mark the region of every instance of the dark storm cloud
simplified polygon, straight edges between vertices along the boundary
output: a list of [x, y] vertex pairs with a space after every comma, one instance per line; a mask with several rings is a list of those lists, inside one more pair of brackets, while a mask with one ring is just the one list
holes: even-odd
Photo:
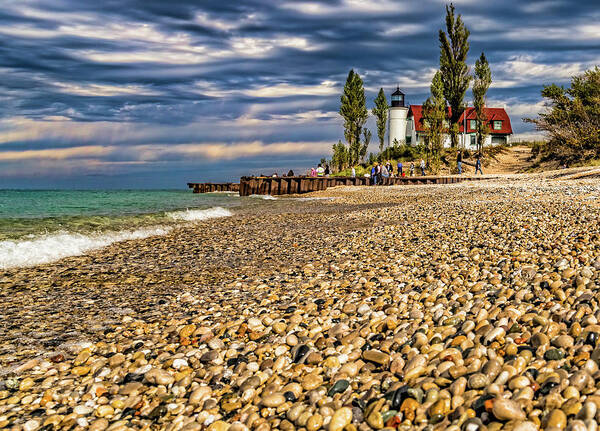
[[[300, 1], [296, 0], [201, 1], [115, 0], [84, 2], [74, 0], [12, 1], [0, 10], [0, 163], [4, 175], [63, 169], [66, 175], [109, 172], [125, 176], [143, 171], [159, 154], [172, 169], [186, 170], [185, 163], [218, 163], [219, 145], [239, 147], [249, 155], [237, 167], [254, 166], [268, 156], [259, 152], [270, 144], [314, 142], [314, 159], [326, 154], [326, 146], [342, 137], [341, 122], [336, 114], [339, 107], [339, 93], [349, 69], [354, 67], [364, 78], [369, 104], [381, 86], [389, 93], [398, 83], [403, 89], [409, 102], [419, 104], [427, 97], [429, 81], [439, 61], [438, 30], [442, 27], [445, 12], [443, 1], [345, 0]], [[482, 50], [491, 61], [494, 83], [489, 93], [490, 103], [508, 107], [516, 133], [531, 133], [530, 129], [519, 118], [534, 115], [541, 106], [539, 94], [542, 85], [554, 82], [566, 85], [572, 76], [600, 62], [600, 32], [597, 25], [600, 13], [591, 3], [561, 0], [486, 2], [468, 0], [455, 2], [471, 33], [471, 64]], [[294, 159], [294, 144], [279, 146], [270, 160]], [[72, 157], [84, 158], [90, 150], [89, 163], [69, 164]], [[52, 159], [44, 150], [48, 148], [59, 150]], [[126, 163], [141, 163], [134, 168]]]

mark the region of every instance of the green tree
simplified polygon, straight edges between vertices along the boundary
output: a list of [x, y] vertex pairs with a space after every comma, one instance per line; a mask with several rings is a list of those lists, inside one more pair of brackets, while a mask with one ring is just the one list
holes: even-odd
[[340, 171], [348, 167], [348, 152], [346, 146], [339, 139], [338, 143], [333, 145], [333, 154], [331, 160], [332, 167], [339, 171]]
[[388, 117], [388, 105], [386, 97], [383, 88], [380, 88], [377, 96], [374, 101], [376, 106], [372, 110], [372, 114], [376, 117], [377, 131], [378, 136], [379, 140], [379, 151], [382, 152], [384, 147], [385, 136]]
[[473, 88], [474, 105], [476, 114], [476, 125], [477, 145], [479, 154], [481, 154], [483, 150], [483, 143], [489, 133], [489, 127], [487, 115], [485, 114], [486, 99], [487, 92], [492, 82], [491, 71], [487, 60], [483, 52], [475, 64], [475, 74]]
[[377, 156], [374, 153], [370, 152], [368, 157], [367, 162], [369, 165], [373, 165], [377, 160]]
[[442, 75], [444, 94], [447, 104], [451, 107], [450, 126], [451, 145], [455, 148], [458, 144], [459, 120], [464, 110], [463, 101], [471, 79], [466, 61], [469, 48], [468, 38], [469, 34], [469, 30], [465, 27], [460, 14], [455, 18], [455, 6], [451, 3], [446, 9], [446, 34], [443, 30], [439, 30], [440, 52], [440, 71]]
[[360, 148], [359, 157], [359, 161], [363, 162], [367, 152], [367, 150], [369, 145], [372, 137], [372, 134], [370, 130], [364, 127], [363, 132], [363, 140], [362, 144]]
[[587, 71], [583, 74], [572, 79], [570, 88], [565, 89], [554, 84], [544, 87], [541, 93], [544, 98], [548, 100], [548, 110], [542, 113], [535, 119], [527, 118], [523, 121], [535, 124], [537, 129], [547, 133], [549, 140], [541, 150], [543, 157], [557, 159], [564, 163], [569, 163], [587, 160], [600, 157], [600, 69], [597, 65], [595, 68]]
[[361, 148], [361, 143], [360, 139], [358, 140], [353, 140], [348, 149], [349, 159], [349, 165], [352, 166], [356, 165], [359, 161]]
[[441, 153], [443, 145], [443, 140], [445, 121], [447, 118], [447, 110], [443, 92], [443, 84], [441, 72], [437, 71], [434, 76], [430, 88], [431, 95], [426, 101], [423, 106], [423, 118], [426, 131], [427, 148], [429, 163], [435, 174], [439, 171]]
[[359, 75], [350, 69], [341, 98], [340, 114], [344, 120], [344, 135], [349, 146], [350, 160], [350, 164], [354, 165], [359, 161], [361, 147], [360, 140], [362, 129], [368, 118], [368, 111], [366, 107], [366, 101], [363, 82]]

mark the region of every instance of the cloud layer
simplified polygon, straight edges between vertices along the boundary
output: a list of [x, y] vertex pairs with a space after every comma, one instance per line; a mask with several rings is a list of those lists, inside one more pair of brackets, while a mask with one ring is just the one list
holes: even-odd
[[[80, 184], [106, 186], [108, 178], [122, 178], [117, 183], [124, 186], [140, 185], [136, 178], [144, 178], [144, 186], [173, 186], [194, 171], [196, 179], [226, 180], [242, 174], [304, 168], [328, 153], [331, 145], [343, 136], [339, 115], [339, 95], [349, 68], [355, 68], [364, 78], [370, 105], [380, 86], [389, 94], [397, 84], [405, 91], [408, 102], [421, 104], [427, 96], [429, 82], [438, 64], [437, 32], [444, 20], [444, 1], [426, 0], [417, 3], [394, 0], [244, 0], [239, 2], [180, 0], [168, 2], [153, 0], [105, 0], [99, 3], [70, 0], [10, 0], [0, 11], [0, 186], [21, 186]], [[471, 32], [471, 64], [483, 49], [491, 62], [494, 83], [489, 94], [490, 104], [508, 108], [516, 133], [526, 136], [533, 132], [520, 118], [534, 115], [544, 107], [539, 95], [542, 85], [551, 83], [568, 84], [570, 77], [600, 63], [600, 11], [590, 3], [561, 0], [486, 2], [466, 0], [454, 2]]]

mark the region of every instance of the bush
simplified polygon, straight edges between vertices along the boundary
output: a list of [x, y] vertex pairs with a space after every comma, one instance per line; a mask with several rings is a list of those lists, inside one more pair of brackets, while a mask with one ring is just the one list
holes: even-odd
[[[365, 173], [370, 173], [371, 168], [363, 164], [364, 165], [359, 165], [355, 166], [356, 177], [360, 177], [364, 176]], [[352, 172], [352, 168], [347, 168], [345, 169], [340, 171], [330, 176], [339, 177], [350, 177]]]
[[539, 152], [543, 159], [553, 159], [568, 164], [600, 158], [600, 102], [600, 67], [595, 67], [582, 75], [574, 77], [571, 82], [571, 87], [565, 89], [554, 84], [544, 87], [541, 94], [549, 103], [549, 108], [546, 112], [540, 113], [537, 119], [524, 119], [524, 121], [535, 124], [537, 129], [547, 133], [549, 140], [540, 147]]
[[406, 161], [417, 160], [421, 158], [426, 158], [425, 149], [423, 145], [416, 146], [412, 146], [408, 144], [401, 144], [388, 147], [381, 152], [377, 157], [377, 161], [382, 162], [389, 160], [399, 160]]

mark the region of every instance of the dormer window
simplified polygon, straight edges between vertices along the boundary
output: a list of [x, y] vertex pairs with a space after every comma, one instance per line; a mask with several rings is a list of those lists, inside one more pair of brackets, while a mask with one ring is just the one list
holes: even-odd
[[476, 130], [477, 126], [477, 120], [469, 120], [470, 122], [470, 126], [468, 127], [472, 130]]
[[493, 129], [496, 130], [501, 130], [502, 128], [502, 121], [500, 120], [497, 120], [493, 121]]

